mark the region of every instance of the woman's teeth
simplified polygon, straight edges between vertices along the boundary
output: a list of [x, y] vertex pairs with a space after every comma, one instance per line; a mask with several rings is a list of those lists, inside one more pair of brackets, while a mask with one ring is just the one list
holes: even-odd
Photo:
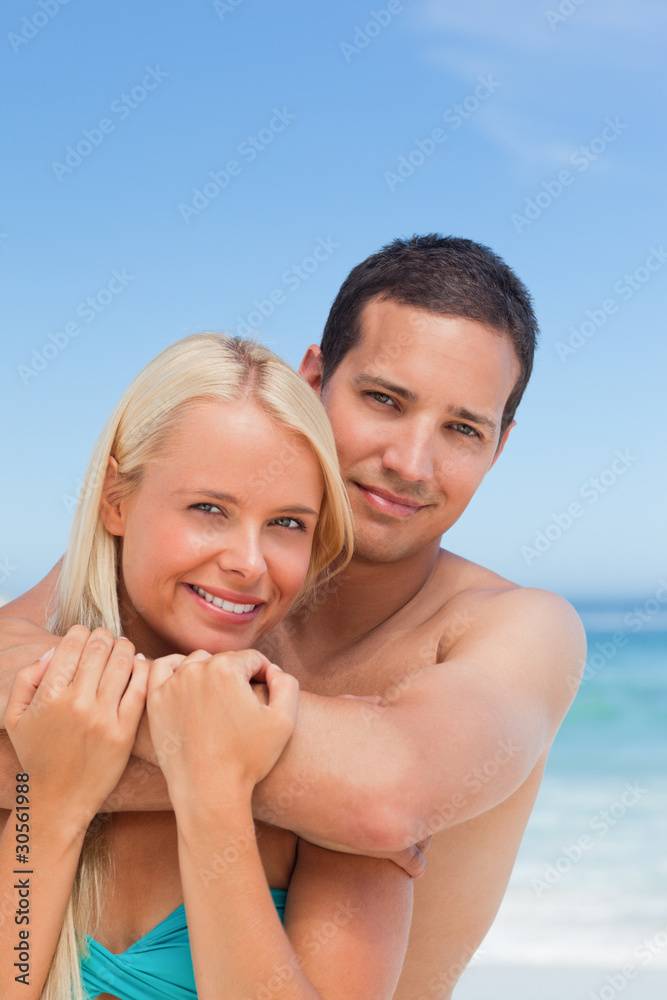
[[253, 604], [238, 604], [216, 597], [197, 586], [191, 585], [192, 589], [201, 597], [208, 602], [229, 612], [240, 614], [254, 610], [257, 605]]

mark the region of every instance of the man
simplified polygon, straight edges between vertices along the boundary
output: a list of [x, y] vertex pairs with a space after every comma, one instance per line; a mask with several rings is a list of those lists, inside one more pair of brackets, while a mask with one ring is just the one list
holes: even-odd
[[[396, 1000], [446, 1000], [497, 913], [540, 782], [549, 747], [572, 698], [585, 658], [582, 627], [570, 606], [554, 594], [519, 587], [492, 572], [439, 548], [441, 535], [458, 519], [505, 445], [532, 366], [536, 327], [527, 291], [505, 264], [487, 249], [467, 240], [426, 236], [393, 243], [352, 270], [333, 304], [320, 346], [309, 347], [300, 370], [327, 407], [355, 520], [355, 555], [346, 571], [267, 639], [263, 651], [299, 678], [301, 693], [297, 729], [281, 760], [256, 792], [256, 815], [323, 845], [367, 853], [391, 853], [433, 834], [426, 875], [416, 883], [412, 933]], [[5, 691], [16, 669], [53, 645], [53, 638], [31, 622], [6, 620], [0, 633]], [[133, 810], [170, 808], [160, 774], [133, 760], [108, 808]], [[3, 611], [42, 623], [55, 580], [52, 575]], [[1, 805], [11, 807], [15, 756], [5, 745]], [[143, 734], [135, 750], [151, 760]]]

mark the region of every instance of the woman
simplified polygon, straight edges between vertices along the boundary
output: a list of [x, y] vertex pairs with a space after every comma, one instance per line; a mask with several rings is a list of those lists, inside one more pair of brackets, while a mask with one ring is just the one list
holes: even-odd
[[[6, 727], [29, 780], [30, 848], [32, 920], [27, 938], [4, 932], [0, 949], [3, 997], [52, 1000], [100, 996], [125, 1000], [243, 998], [389, 997], [393, 993], [406, 943], [411, 901], [411, 880], [389, 862], [336, 855], [297, 841], [292, 834], [259, 826], [259, 844], [249, 804], [253, 788], [278, 758], [295, 724], [297, 682], [249, 648], [344, 557], [350, 539], [350, 522], [330, 428], [314, 394], [287, 365], [258, 345], [210, 334], [190, 337], [162, 353], [133, 381], [98, 441], [86, 479], [89, 488], [76, 516], [51, 629], [66, 636], [51, 657], [18, 673], [6, 713]], [[106, 824], [93, 820], [127, 763], [145, 701], [152, 735], [169, 788], [175, 813], [117, 815]], [[17, 834], [8, 823], [0, 842], [0, 868], [6, 881], [18, 864]], [[269, 704], [259, 704], [248, 682], [254, 677], [268, 685]], [[187, 967], [183, 898], [186, 905], [195, 973]], [[80, 979], [80, 947], [85, 932], [89, 950]], [[30, 957], [29, 982], [13, 966]], [[158, 659], [150, 673], [134, 650]], [[107, 874], [104, 859], [110, 853], [116, 871]], [[276, 908], [284, 903], [284, 930]]]

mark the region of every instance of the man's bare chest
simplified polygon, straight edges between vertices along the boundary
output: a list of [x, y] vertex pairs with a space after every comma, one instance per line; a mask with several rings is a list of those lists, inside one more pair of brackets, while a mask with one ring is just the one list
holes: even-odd
[[317, 634], [300, 636], [298, 641], [286, 642], [279, 663], [299, 680], [302, 689], [318, 694], [330, 696], [345, 694], [358, 695], [387, 695], [388, 690], [398, 692], [409, 675], [422, 668], [437, 663], [442, 653], [442, 623], [432, 621], [411, 623], [377, 630], [371, 635], [344, 648], [337, 647], [334, 641], [327, 646]]

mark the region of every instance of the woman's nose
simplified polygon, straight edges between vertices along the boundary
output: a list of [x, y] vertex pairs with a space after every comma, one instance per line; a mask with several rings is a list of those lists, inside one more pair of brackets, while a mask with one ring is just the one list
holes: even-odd
[[219, 551], [216, 558], [218, 564], [225, 572], [236, 574], [246, 582], [257, 581], [266, 571], [266, 564], [262, 548], [260, 534], [252, 528], [239, 529], [227, 535], [224, 548]]

